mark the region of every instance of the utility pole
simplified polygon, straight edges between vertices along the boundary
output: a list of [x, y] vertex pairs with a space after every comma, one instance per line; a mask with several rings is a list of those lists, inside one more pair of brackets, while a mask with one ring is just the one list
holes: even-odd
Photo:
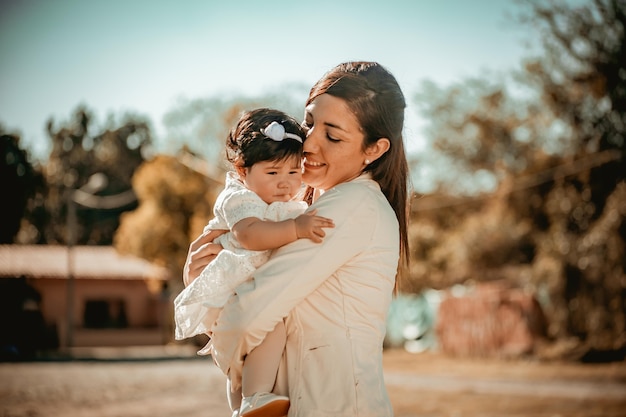
[[108, 184], [108, 179], [103, 173], [96, 173], [91, 176], [86, 184], [78, 189], [70, 189], [68, 194], [67, 209], [67, 269], [68, 273], [67, 288], [67, 298], [65, 348], [72, 348], [74, 344], [75, 310], [75, 270], [74, 249], [77, 239], [77, 205], [92, 209], [115, 209], [123, 207], [136, 201], [136, 196], [132, 189], [116, 195], [108, 196], [98, 196], [94, 194], [104, 189]]

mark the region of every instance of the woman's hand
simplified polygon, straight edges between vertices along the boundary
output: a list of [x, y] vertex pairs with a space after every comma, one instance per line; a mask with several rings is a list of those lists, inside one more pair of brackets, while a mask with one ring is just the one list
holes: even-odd
[[185, 286], [187, 286], [200, 275], [202, 271], [216, 256], [223, 248], [220, 244], [212, 243], [213, 240], [219, 236], [227, 232], [227, 230], [214, 230], [210, 231], [205, 231], [197, 238], [191, 242], [183, 270], [183, 281]]

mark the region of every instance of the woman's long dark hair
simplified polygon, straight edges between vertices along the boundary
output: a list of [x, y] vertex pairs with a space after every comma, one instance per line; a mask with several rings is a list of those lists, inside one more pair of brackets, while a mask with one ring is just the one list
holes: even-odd
[[406, 106], [405, 98], [394, 76], [377, 62], [345, 62], [328, 71], [311, 89], [306, 103], [307, 107], [317, 97], [322, 94], [328, 94], [344, 100], [357, 118], [365, 135], [364, 150], [381, 138], [387, 138], [390, 142], [390, 149], [378, 159], [364, 168], [377, 182], [396, 214], [400, 229], [400, 245], [401, 267], [407, 267], [409, 259], [408, 234], [408, 215], [409, 171], [403, 140], [404, 111]]

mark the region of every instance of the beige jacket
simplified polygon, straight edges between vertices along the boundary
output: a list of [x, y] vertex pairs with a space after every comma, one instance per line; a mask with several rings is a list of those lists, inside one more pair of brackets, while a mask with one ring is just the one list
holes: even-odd
[[240, 382], [243, 359], [281, 319], [287, 326], [287, 342], [275, 392], [289, 395], [291, 402], [289, 417], [310, 417], [385, 417], [393, 414], [384, 383], [382, 364], [382, 349], [387, 312], [391, 301], [399, 256], [399, 229], [395, 214], [375, 181], [365, 174], [350, 182], [341, 184], [323, 194], [311, 207], [317, 209], [320, 216], [332, 218], [337, 226], [327, 230], [323, 244], [316, 244], [307, 239], [301, 239], [278, 250], [267, 263], [257, 270], [252, 283], [244, 284], [228, 302], [214, 327], [213, 358], [221, 369], [230, 376], [235, 385]]

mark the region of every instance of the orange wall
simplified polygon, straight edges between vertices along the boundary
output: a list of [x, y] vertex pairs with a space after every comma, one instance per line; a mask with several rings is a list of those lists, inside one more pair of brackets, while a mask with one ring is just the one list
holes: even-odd
[[[160, 294], [154, 294], [149, 291], [145, 281], [139, 280], [95, 279], [88, 280], [83, 279], [74, 279], [74, 307], [73, 311], [75, 327], [83, 327], [83, 317], [86, 300], [117, 299], [124, 300], [127, 318], [129, 327], [149, 327], [158, 326], [160, 321], [160, 306], [161, 298]], [[67, 320], [68, 279], [29, 279], [29, 284], [39, 291], [42, 297], [41, 309], [45, 320], [48, 324], [55, 324], [64, 326]]]

